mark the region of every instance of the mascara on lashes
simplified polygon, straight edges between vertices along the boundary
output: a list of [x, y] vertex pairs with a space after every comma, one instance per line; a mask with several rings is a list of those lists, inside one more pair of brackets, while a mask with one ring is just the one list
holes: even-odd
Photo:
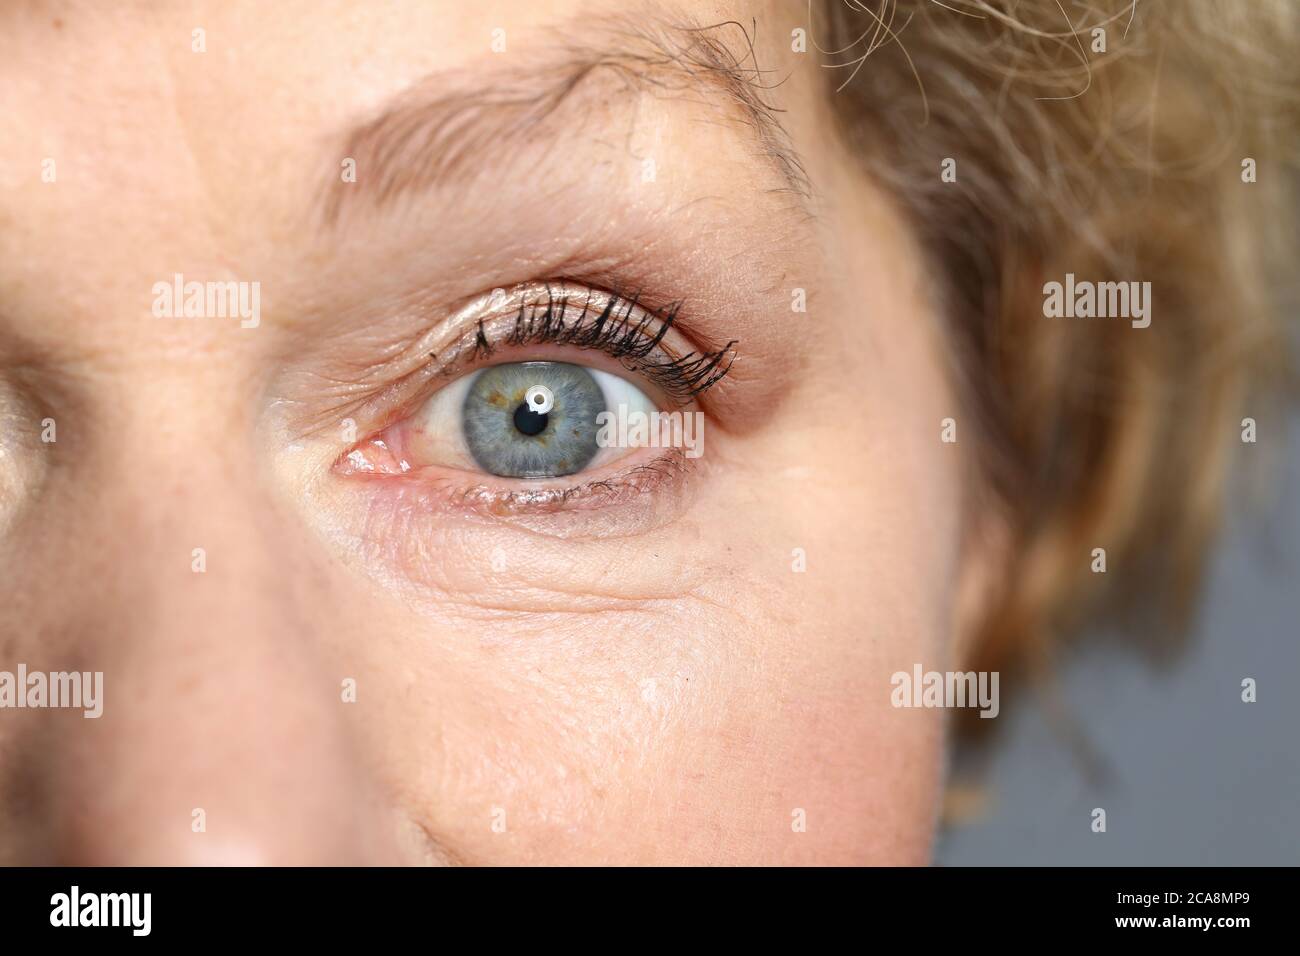
[[[677, 403], [686, 404], [715, 384], [726, 375], [735, 359], [737, 340], [732, 340], [716, 351], [693, 351], [675, 359], [652, 361], [647, 358], [655, 351], [676, 320], [682, 303], [675, 303], [662, 318], [644, 309], [634, 318], [638, 305], [637, 296], [625, 297], [610, 293], [598, 314], [592, 312], [592, 298], [596, 293], [576, 297], [566, 294], [558, 296], [548, 287], [544, 301], [526, 301], [521, 304], [512, 329], [503, 339], [506, 344], [516, 347], [547, 344], [567, 345], [580, 349], [597, 349], [618, 360], [629, 370], [642, 373]], [[481, 318], [474, 335], [472, 354], [475, 359], [490, 357], [496, 348], [485, 331], [484, 322]], [[574, 297], [581, 299], [581, 312], [572, 317]], [[648, 331], [657, 321], [660, 327], [654, 332]]]

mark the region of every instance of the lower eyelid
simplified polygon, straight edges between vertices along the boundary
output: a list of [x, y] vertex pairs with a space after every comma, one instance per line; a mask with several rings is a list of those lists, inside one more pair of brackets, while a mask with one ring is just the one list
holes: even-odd
[[[592, 467], [581, 473], [545, 478], [517, 478], [476, 471], [468, 471], [440, 464], [414, 465], [401, 458], [399, 447], [384, 448], [362, 460], [350, 455], [340, 457], [334, 467], [335, 473], [366, 479], [397, 481], [422, 484], [437, 492], [454, 491], [464, 497], [493, 498], [512, 497], [520, 501], [566, 496], [571, 499], [587, 495], [587, 486], [607, 485], [622, 479], [628, 473], [648, 468], [660, 468], [671, 465], [674, 470], [684, 470], [695, 463], [682, 448], [644, 447], [618, 450], [623, 457]], [[388, 446], [389, 442], [382, 436], [369, 444]], [[384, 457], [385, 451], [392, 459], [375, 465], [375, 459]]]
[[[457, 596], [475, 588], [495, 588], [514, 593], [531, 573], [542, 586], [564, 578], [570, 552], [554, 548], [634, 539], [643, 542], [687, 516], [698, 486], [696, 476], [707, 467], [699, 462], [654, 461], [659, 473], [651, 479], [642, 474], [639, 490], [618, 476], [601, 480], [609, 488], [595, 489], [545, 509], [480, 500], [454, 481], [413, 482], [373, 476], [333, 486], [339, 496], [326, 511], [338, 522], [332, 529], [360, 559], [377, 564], [376, 577], [383, 580], [390, 572], [414, 586], [416, 599], [434, 590]], [[574, 579], [574, 587], [587, 594], [591, 582]], [[544, 567], [546, 560], [558, 562], [559, 568]]]
[[377, 496], [369, 509], [385, 516], [384, 526], [391, 529], [398, 520], [403, 534], [420, 534], [426, 521], [443, 522], [448, 515], [469, 520], [504, 520], [538, 533], [565, 537], [638, 535], [671, 519], [688, 503], [703, 464], [686, 457], [681, 449], [640, 449], [615, 467], [589, 480], [565, 483], [565, 479], [533, 480], [528, 486], [517, 480], [465, 475], [434, 468], [416, 470], [405, 476], [357, 473], [359, 489]]

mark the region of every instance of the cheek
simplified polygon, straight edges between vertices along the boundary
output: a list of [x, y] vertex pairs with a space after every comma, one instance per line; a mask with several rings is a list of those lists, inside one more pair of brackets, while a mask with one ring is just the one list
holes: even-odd
[[889, 456], [887, 467], [847, 450], [842, 439], [821, 444], [806, 431], [799, 434], [802, 454], [768, 458], [805, 463], [766, 487], [771, 507], [758, 507], [759, 485], [739, 482], [731, 487], [739, 496], [754, 495], [753, 520], [735, 520], [732, 527], [756, 529], [730, 538], [736, 572], [704, 595], [743, 609], [745, 621], [728, 635], [728, 654], [711, 699], [703, 703], [713, 713], [690, 741], [683, 776], [696, 790], [685, 803], [718, 822], [723, 832], [740, 837], [745, 860], [799, 863], [922, 863], [927, 861], [941, 783], [943, 756], [942, 711], [893, 708], [891, 675], [919, 664], [937, 667], [948, 641], [949, 599], [956, 542], [956, 526], [931, 516], [952, 514], [943, 466], [919, 452]]
[[[894, 711], [888, 705], [888, 676], [870, 649], [828, 640], [820, 630], [779, 627], [756, 634], [765, 617], [760, 609], [750, 624], [722, 631], [730, 650], [681, 648], [635, 659], [613, 647], [589, 667], [558, 656], [548, 663], [475, 654], [472, 661], [441, 653], [436, 661], [409, 659], [405, 670], [390, 663], [365, 682], [371, 694], [375, 744], [428, 833], [463, 860], [491, 863], [921, 863], [927, 855], [939, 776], [940, 728], [934, 711]], [[653, 642], [663, 620], [602, 622], [622, 641]]]
[[942, 765], [942, 727], [934, 712], [898, 711], [888, 706], [884, 669], [872, 653], [826, 638], [824, 633], [786, 631], [789, 637], [803, 642], [791, 660], [733, 708], [717, 738], [717, 752], [704, 755], [712, 760], [709, 788], [715, 805], [723, 807], [729, 833], [744, 835], [742, 847], [749, 861], [794, 864], [922, 864], [928, 859]]
[[[766, 428], [736, 444], [714, 443], [726, 473], [725, 498], [713, 502], [734, 570], [700, 592], [716, 604], [740, 608], [746, 622], [731, 635], [726, 677], [720, 678], [713, 725], [689, 750], [699, 793], [689, 805], [711, 809], [727, 833], [744, 833], [751, 859], [796, 862], [924, 863], [928, 857], [942, 783], [944, 710], [894, 708], [892, 674], [944, 668], [953, 635], [953, 600], [961, 541], [961, 446], [941, 442], [941, 420], [957, 414], [933, 344], [920, 334], [898, 333], [883, 348], [843, 348], [833, 370], [801, 381]], [[902, 326], [925, 329], [919, 318]]]

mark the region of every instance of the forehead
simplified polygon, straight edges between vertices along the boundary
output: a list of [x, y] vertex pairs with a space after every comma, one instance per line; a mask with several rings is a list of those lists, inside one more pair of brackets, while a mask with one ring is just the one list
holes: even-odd
[[[635, 7], [610, 3], [209, 3], [184, 7], [148, 3], [114, 14], [95, 4], [23, 4], [0, 13], [0, 107], [6, 139], [0, 165], [0, 311], [4, 324], [50, 329], [76, 318], [91, 337], [124, 313], [137, 317], [155, 280], [185, 271], [274, 273], [302, 266], [285, 264], [289, 254], [321, 241], [313, 210], [332, 209], [329, 192], [372, 199], [381, 184], [359, 172], [362, 189], [339, 193], [339, 165], [351, 157], [392, 183], [439, 188], [447, 178], [419, 173], [433, 168], [426, 146], [457, 154], [476, 145], [475, 167], [483, 156], [507, 157], [546, 136], [580, 132], [586, 145], [540, 149], [539, 161], [579, 170], [599, 149], [631, 151], [654, 143], [679, 166], [694, 164], [695, 191], [735, 189], [738, 173], [714, 170], [691, 148], [725, 136], [738, 141], [735, 157], [765, 152], [779, 176], [801, 173], [764, 103], [744, 103], [748, 81], [764, 82], [748, 65], [751, 40], [763, 52], [789, 45], [784, 15], [757, 4]], [[618, 88], [667, 92], [689, 105], [713, 100], [731, 124], [689, 123], [683, 110], [637, 106], [625, 142], [601, 142], [602, 126], [580, 119], [612, 104]], [[680, 54], [693, 26], [763, 18], [763, 27], [747, 32], [736, 22], [707, 36], [731, 57], [731, 79]], [[547, 129], [535, 126], [530, 88], [541, 101], [566, 104]], [[573, 76], [587, 76], [574, 96], [556, 95]], [[444, 189], [443, 202], [466, 195], [464, 182], [458, 192]], [[582, 62], [600, 64], [594, 73], [582, 74]]]

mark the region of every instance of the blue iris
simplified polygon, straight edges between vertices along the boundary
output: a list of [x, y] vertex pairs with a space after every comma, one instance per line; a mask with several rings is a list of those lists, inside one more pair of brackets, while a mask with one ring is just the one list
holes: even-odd
[[[602, 388], [587, 369], [568, 363], [533, 361], [492, 366], [479, 373], [468, 390], [462, 412], [462, 428], [469, 451], [481, 469], [499, 476], [522, 478], [560, 477], [581, 471], [598, 452], [596, 417], [607, 408]], [[553, 396], [553, 407], [546, 413], [537, 413], [525, 398], [533, 386], [545, 386]]]

